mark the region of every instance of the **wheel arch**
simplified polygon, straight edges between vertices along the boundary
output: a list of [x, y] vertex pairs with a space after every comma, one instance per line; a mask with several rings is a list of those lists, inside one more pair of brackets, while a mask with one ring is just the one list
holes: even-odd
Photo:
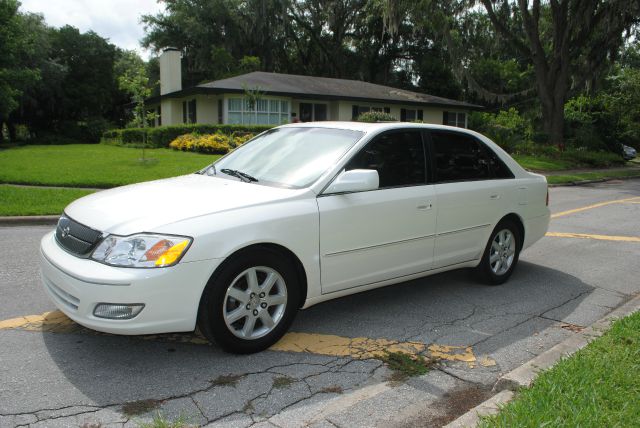
[[519, 246], [518, 250], [521, 251], [525, 240], [525, 230], [524, 223], [521, 217], [517, 214], [512, 212], [504, 216], [500, 220], [497, 224], [506, 221], [513, 221], [517, 226], [519, 230], [518, 231], [520, 234], [520, 241], [518, 245]]
[[284, 257], [291, 262], [295, 269], [300, 286], [300, 300], [298, 303], [298, 308], [301, 308], [304, 304], [307, 298], [308, 284], [306, 271], [301, 261], [295, 253], [282, 245], [269, 242], [262, 242], [260, 243], [255, 243], [238, 249], [226, 257], [223, 262], [219, 264], [212, 274], [211, 277], [215, 276], [218, 271], [224, 266], [226, 262], [242, 255], [242, 253], [253, 250], [268, 249], [278, 252]]

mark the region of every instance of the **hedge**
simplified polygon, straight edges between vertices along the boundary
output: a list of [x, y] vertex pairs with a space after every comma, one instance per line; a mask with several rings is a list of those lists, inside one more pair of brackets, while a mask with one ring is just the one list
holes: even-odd
[[169, 147], [176, 150], [185, 151], [190, 151], [213, 154], [226, 154], [231, 150], [243, 144], [255, 135], [248, 133], [241, 135], [231, 136], [223, 133], [205, 134], [192, 134], [182, 135], [178, 137], [170, 143]]
[[[186, 125], [177, 125], [157, 127], [147, 129], [147, 145], [150, 147], [168, 147], [171, 142], [181, 135], [196, 133], [197, 134], [209, 134], [222, 133], [227, 135], [231, 135], [239, 133], [248, 133], [257, 134], [274, 127], [270, 125], [237, 125], [215, 124], [188, 124]], [[139, 145], [143, 143], [144, 129], [140, 128], [128, 128], [124, 129], [115, 129], [104, 132], [102, 138], [101, 143], [121, 145]]]

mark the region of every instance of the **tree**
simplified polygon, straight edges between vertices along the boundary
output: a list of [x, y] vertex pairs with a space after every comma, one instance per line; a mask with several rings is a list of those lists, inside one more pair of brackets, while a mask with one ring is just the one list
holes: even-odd
[[66, 71], [62, 85], [63, 92], [57, 102], [56, 110], [59, 117], [68, 120], [81, 120], [93, 117], [103, 117], [110, 108], [113, 102], [113, 93], [116, 83], [113, 73], [116, 51], [116, 47], [92, 31], [82, 33], [76, 28], [69, 26], [65, 26], [57, 30], [53, 30], [51, 37], [52, 50], [49, 56], [58, 63], [64, 65]]
[[[157, 117], [155, 112], [148, 112], [145, 105], [145, 100], [151, 96], [153, 90], [153, 86], [149, 80], [144, 63], [141, 59], [137, 61], [130, 56], [129, 59], [134, 59], [128, 63], [118, 79], [120, 88], [124, 91], [130, 94], [133, 105], [133, 120], [132, 125], [143, 129], [142, 161], [146, 162], [145, 152], [147, 137], [146, 132], [149, 121], [153, 121]], [[120, 66], [125, 66], [121, 62]]]
[[20, 3], [15, 0], [0, 0], [0, 134], [0, 142], [2, 138], [2, 125], [7, 121], [11, 139], [15, 137], [13, 125], [9, 120], [9, 116], [18, 108], [23, 93], [40, 79], [39, 69], [30, 68], [29, 64], [34, 50], [34, 38], [28, 31], [24, 16], [18, 12]]
[[594, 82], [595, 78], [602, 74], [616, 57], [623, 42], [623, 34], [640, 21], [640, 0], [550, 0], [548, 4], [537, 0], [516, 0], [480, 0], [498, 34], [531, 63], [534, 69], [536, 87], [542, 110], [543, 127], [551, 143], [563, 148], [564, 120], [564, 105], [567, 100], [571, 86], [577, 87]]
[[[260, 69], [275, 72], [364, 80], [414, 89], [419, 67], [412, 67], [418, 60], [432, 78], [438, 71], [437, 64], [442, 56], [442, 44], [435, 45], [429, 40], [422, 45], [423, 38], [416, 38], [411, 23], [402, 23], [395, 34], [385, 33], [380, 0], [162, 0], [166, 6], [164, 13], [142, 17], [147, 32], [143, 44], [158, 52], [167, 47], [176, 47], [183, 51], [183, 79], [186, 86]], [[429, 51], [438, 55], [424, 55], [423, 46], [428, 46]], [[432, 85], [437, 91], [442, 85]], [[247, 62], [254, 57], [258, 59]]]

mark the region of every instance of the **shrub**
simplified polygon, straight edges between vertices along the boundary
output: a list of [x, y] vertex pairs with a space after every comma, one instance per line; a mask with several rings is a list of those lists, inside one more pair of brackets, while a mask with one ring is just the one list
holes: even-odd
[[624, 160], [620, 154], [607, 151], [595, 151], [577, 148], [568, 148], [562, 153], [562, 157], [566, 159], [571, 159], [581, 166], [596, 167], [607, 167], [624, 164]]
[[559, 149], [554, 145], [545, 144], [532, 142], [533, 141], [528, 141], [521, 144], [516, 145], [511, 154], [534, 156], [554, 157], [558, 157], [560, 153]]
[[[241, 136], [248, 133], [253, 134], [257, 134], [272, 128], [274, 126], [266, 125], [236, 125], [214, 124], [188, 124], [184, 125], [176, 125], [151, 128], [147, 129], [147, 145], [150, 147], [168, 147], [170, 143], [181, 135], [190, 134], [214, 134], [219, 133], [231, 136]], [[126, 129], [117, 129], [104, 132], [102, 139], [102, 143], [121, 145], [138, 145], [142, 144], [144, 135], [144, 130], [140, 128], [128, 128]]]
[[217, 154], [225, 154], [234, 148], [239, 146], [254, 136], [250, 134], [231, 136], [222, 133], [206, 134], [200, 134], [192, 133], [179, 136], [168, 145], [173, 149], [184, 151], [193, 151], [202, 153]]
[[38, 132], [36, 137], [30, 139], [25, 142], [27, 144], [50, 145], [58, 145], [79, 144], [86, 143], [86, 141], [82, 141], [66, 136], [57, 133], [44, 131], [46, 132]]
[[502, 110], [495, 114], [482, 112], [474, 112], [470, 114], [469, 127], [486, 135], [508, 152], [513, 153], [516, 149], [516, 147], [531, 140], [533, 133], [533, 128], [531, 122], [527, 119], [519, 114], [518, 110], [513, 107], [508, 110]]
[[366, 112], [359, 115], [357, 119], [358, 122], [367, 122], [371, 123], [380, 122], [389, 122], [398, 121], [395, 117], [388, 113], [376, 111], [369, 111], [371, 112]]
[[607, 97], [603, 96], [588, 97], [584, 96], [579, 96], [569, 100], [565, 105], [565, 136], [568, 146], [584, 147], [592, 151], [606, 150], [619, 152], [621, 139], [620, 132], [620, 118], [615, 115]]

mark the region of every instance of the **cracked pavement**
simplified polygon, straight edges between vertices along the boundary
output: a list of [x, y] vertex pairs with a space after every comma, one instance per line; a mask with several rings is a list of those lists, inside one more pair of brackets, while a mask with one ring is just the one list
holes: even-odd
[[[427, 374], [402, 381], [389, 381], [393, 372], [380, 360], [299, 352], [266, 351], [259, 354], [240, 356], [226, 354], [216, 347], [157, 336], [152, 341], [131, 337], [92, 334], [82, 329], [59, 333], [50, 331], [0, 330], [0, 427], [136, 427], [160, 414], [169, 421], [182, 420], [186, 425], [220, 427], [301, 427], [442, 426], [488, 397], [497, 378], [599, 319], [640, 292], [640, 243], [555, 237], [546, 237], [522, 254], [519, 266], [508, 283], [497, 287], [480, 286], [467, 271], [449, 272], [320, 304], [299, 313], [291, 332], [424, 343], [426, 350], [431, 344], [470, 347], [480, 363], [441, 360], [435, 363]], [[0, 297], [0, 321], [55, 309], [40, 287], [37, 262], [38, 239], [51, 227], [0, 227]], [[549, 229], [554, 232], [640, 237], [640, 203], [611, 204], [554, 218]], [[551, 207], [554, 214], [606, 201], [640, 196], [640, 179], [551, 189]]]

